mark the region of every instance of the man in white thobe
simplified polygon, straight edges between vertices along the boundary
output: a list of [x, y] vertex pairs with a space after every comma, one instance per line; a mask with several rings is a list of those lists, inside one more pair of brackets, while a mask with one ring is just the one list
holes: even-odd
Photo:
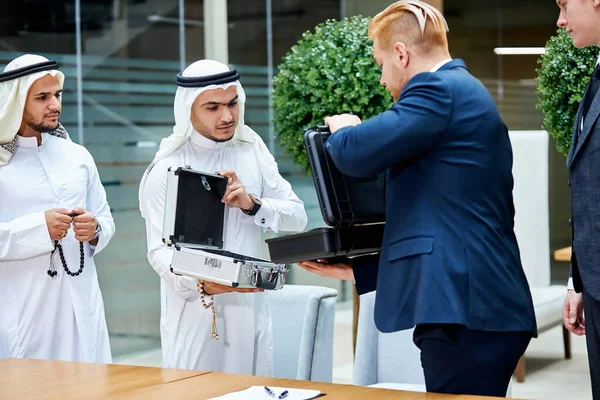
[[59, 122], [64, 75], [55, 69], [57, 64], [37, 55], [24, 55], [10, 62], [0, 75], [0, 338], [0, 359], [9, 357], [111, 363], [111, 355], [103, 305], [93, 256], [106, 246], [114, 233], [114, 224], [93, 158], [85, 148], [71, 141]]
[[288, 182], [279, 174], [276, 162], [257, 133], [244, 124], [245, 94], [239, 82], [239, 74], [224, 64], [210, 60], [201, 60], [192, 64], [179, 75], [174, 107], [176, 124], [172, 135], [162, 141], [158, 153], [142, 179], [140, 190], [140, 209], [146, 221], [149, 263], [161, 277], [161, 336], [164, 367], [207, 370], [268, 376], [272, 375], [272, 339], [270, 311], [262, 293], [245, 293], [225, 286], [204, 282], [204, 293], [214, 295], [219, 340], [211, 339], [212, 312], [202, 306], [196, 279], [175, 275], [169, 271], [173, 250], [162, 243], [162, 234], [168, 168], [188, 166], [196, 170], [213, 173], [217, 171], [228, 178], [228, 188], [223, 199], [226, 204], [227, 224], [223, 249], [253, 257], [263, 257], [261, 232], [266, 231], [302, 231], [308, 222], [302, 201], [296, 196]]

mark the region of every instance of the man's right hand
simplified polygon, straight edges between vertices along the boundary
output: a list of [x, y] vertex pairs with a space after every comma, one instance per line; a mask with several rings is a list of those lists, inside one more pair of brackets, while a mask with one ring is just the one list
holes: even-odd
[[259, 292], [263, 292], [263, 289], [255, 288], [235, 288], [228, 286], [215, 283], [214, 282], [204, 281], [203, 286], [205, 293], [209, 295], [215, 295], [232, 292], [249, 293]]
[[72, 219], [70, 215], [70, 211], [61, 207], [60, 209], [52, 209], [45, 211], [45, 217], [47, 226], [50, 236], [51, 240], [59, 240], [65, 237], [71, 225]]
[[563, 321], [566, 328], [574, 334], [580, 336], [585, 335], [585, 321], [583, 315], [584, 308], [583, 307], [583, 299], [581, 293], [577, 293], [573, 290], [568, 290], [567, 296], [566, 296], [563, 309]]

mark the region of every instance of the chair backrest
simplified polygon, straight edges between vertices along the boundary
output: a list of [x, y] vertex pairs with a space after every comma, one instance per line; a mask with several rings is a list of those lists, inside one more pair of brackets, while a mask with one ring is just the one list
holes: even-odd
[[548, 157], [548, 148], [549, 140], [547, 131], [510, 131], [509, 135], [513, 150], [513, 168], [514, 186], [513, 193], [515, 208], [515, 225], [514, 230], [518, 241], [522, 264], [530, 286], [535, 287], [547, 287], [550, 283], [550, 242], [549, 238]]
[[425, 383], [420, 357], [420, 351], [413, 342], [413, 329], [389, 333], [380, 333], [376, 327], [374, 321], [375, 291], [361, 296], [358, 323], [354, 370], [354, 384], [364, 386], [380, 383], [398, 383], [421, 384]]
[[337, 290], [325, 287], [298, 285], [286, 285], [282, 290], [265, 292], [272, 316], [273, 346], [273, 367], [274, 377], [325, 382], [331, 382], [333, 371], [333, 349], [335, 310], [337, 298]]

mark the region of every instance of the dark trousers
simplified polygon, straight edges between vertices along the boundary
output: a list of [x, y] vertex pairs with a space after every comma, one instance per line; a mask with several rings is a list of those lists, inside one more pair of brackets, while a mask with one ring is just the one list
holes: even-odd
[[421, 360], [428, 392], [477, 395], [505, 397], [510, 380], [518, 361], [525, 351], [533, 334], [526, 332], [500, 332], [472, 331], [461, 325], [447, 324], [424, 324], [416, 326], [413, 338], [416, 345], [421, 351]]
[[584, 287], [583, 294], [585, 325], [585, 329], [588, 357], [590, 370], [593, 399], [600, 399], [600, 302], [588, 294]]

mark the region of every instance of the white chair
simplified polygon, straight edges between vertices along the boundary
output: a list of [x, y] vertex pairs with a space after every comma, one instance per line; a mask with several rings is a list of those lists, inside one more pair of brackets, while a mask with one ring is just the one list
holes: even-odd
[[[417, 392], [426, 392], [425, 380], [420, 358], [420, 351], [413, 342], [413, 329], [389, 333], [381, 333], [375, 326], [374, 317], [375, 291], [361, 296], [358, 323], [353, 384], [358, 385]], [[506, 397], [511, 398], [512, 385], [509, 384]]]
[[360, 296], [360, 303], [357, 332], [354, 373], [353, 381], [355, 385], [367, 386], [376, 385], [385, 385], [380, 387], [422, 392], [426, 392], [424, 376], [420, 358], [420, 351], [413, 342], [413, 329], [389, 333], [382, 333], [375, 326], [374, 317], [375, 291]]
[[[509, 135], [513, 149], [513, 166], [514, 188], [513, 193], [515, 208], [515, 232], [519, 246], [522, 264], [531, 290], [539, 333], [563, 324], [562, 310], [566, 292], [566, 285], [550, 285], [550, 258], [548, 178], [548, 148], [549, 140], [547, 131], [511, 131]], [[565, 358], [570, 358], [570, 333], [563, 327]], [[525, 356], [520, 362], [515, 373], [518, 381], [523, 383]]]
[[274, 373], [274, 377], [325, 382], [331, 382], [333, 370], [333, 346], [335, 311], [337, 296], [337, 290], [325, 287], [297, 285], [286, 285], [282, 290], [266, 292], [266, 297], [272, 314]]

